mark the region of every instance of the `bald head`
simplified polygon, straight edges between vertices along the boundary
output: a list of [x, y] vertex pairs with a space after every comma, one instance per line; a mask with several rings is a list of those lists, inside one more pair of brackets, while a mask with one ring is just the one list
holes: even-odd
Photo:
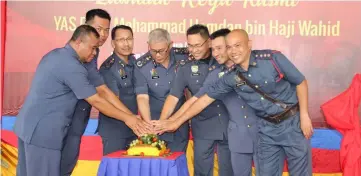
[[227, 36], [228, 39], [228, 37], [231, 38], [238, 38], [244, 41], [248, 41], [249, 39], [248, 33], [245, 30], [241, 29], [235, 29], [231, 31]]
[[246, 64], [249, 60], [250, 55], [251, 51], [252, 43], [249, 39], [248, 34], [245, 30], [241, 29], [236, 29], [232, 31], [226, 36], [227, 53], [229, 57], [234, 63], [239, 64]]

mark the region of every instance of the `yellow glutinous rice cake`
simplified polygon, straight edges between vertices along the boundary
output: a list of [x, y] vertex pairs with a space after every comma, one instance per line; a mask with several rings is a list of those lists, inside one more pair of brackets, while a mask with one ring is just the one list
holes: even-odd
[[170, 150], [166, 148], [166, 145], [164, 141], [161, 140], [160, 141], [158, 136], [153, 134], [150, 134], [139, 137], [137, 138], [139, 139], [134, 140], [129, 144], [129, 148], [127, 151], [127, 155], [136, 156], [164, 156], [165, 154], [169, 154]]

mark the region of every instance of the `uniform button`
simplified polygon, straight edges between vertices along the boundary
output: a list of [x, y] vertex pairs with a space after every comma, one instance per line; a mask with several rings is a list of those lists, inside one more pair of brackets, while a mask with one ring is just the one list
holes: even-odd
[[261, 100], [264, 100], [264, 97], [261, 97]]
[[124, 84], [127, 85], [127, 83]]
[[245, 89], [243, 88], [240, 90], [243, 91]]
[[170, 81], [169, 84], [171, 83]]
[[251, 74], [248, 74], [248, 77], [251, 77]]
[[244, 118], [247, 118], [247, 116], [244, 116]]
[[168, 75], [168, 72], [165, 74]]
[[69, 124], [65, 125], [68, 127], [71, 125]]
[[220, 107], [218, 104], [217, 107]]
[[247, 125], [248, 128], [252, 127], [250, 126], [252, 125]]
[[157, 84], [159, 83], [155, 83], [155, 86], [159, 85]]
[[81, 109], [84, 111], [87, 109], [85, 108]]
[[196, 80], [197, 83], [200, 81]]
[[245, 108], [242, 104], [241, 108], [244, 109]]
[[221, 116], [221, 114], [218, 114], [218, 116]]
[[257, 88], [260, 86], [256, 85], [254, 86]]
[[265, 85], [266, 84], [269, 82], [265, 81]]

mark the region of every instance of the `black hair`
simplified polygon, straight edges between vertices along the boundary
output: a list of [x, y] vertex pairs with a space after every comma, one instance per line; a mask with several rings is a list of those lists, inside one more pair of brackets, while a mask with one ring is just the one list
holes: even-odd
[[133, 37], [133, 32], [131, 27], [124, 25], [118, 25], [114, 27], [111, 32], [111, 36], [112, 40], [114, 40], [116, 36], [115, 35], [116, 31], [119, 29], [129, 30], [131, 33]]
[[197, 24], [194, 25], [189, 28], [188, 29], [186, 33], [187, 36], [190, 35], [196, 34], [200, 34], [202, 38], [207, 39], [210, 37], [208, 29], [205, 25]]
[[95, 16], [97, 16], [101, 18], [106, 19], [110, 21], [111, 21], [111, 18], [108, 12], [102, 9], [91, 9], [93, 10], [89, 10], [86, 14], [86, 18], [85, 23], [87, 23], [95, 18]]
[[220, 29], [214, 32], [210, 35], [211, 40], [215, 40], [213, 39], [220, 37], [224, 37], [230, 33], [231, 31], [227, 28], [222, 28], [224, 29]]
[[99, 38], [100, 36], [96, 29], [93, 27], [89, 25], [81, 25], [77, 27], [72, 36], [70, 40], [71, 41], [75, 41], [80, 38], [85, 36], [91, 34], [91, 33], [95, 35], [96, 38]]

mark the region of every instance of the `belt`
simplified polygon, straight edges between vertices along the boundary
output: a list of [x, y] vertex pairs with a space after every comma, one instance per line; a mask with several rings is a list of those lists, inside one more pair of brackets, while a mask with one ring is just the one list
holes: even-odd
[[294, 105], [288, 109], [281, 113], [276, 115], [264, 118], [263, 119], [275, 124], [278, 124], [282, 122], [290, 117], [294, 116], [298, 111], [299, 113], [299, 105], [298, 103]]

